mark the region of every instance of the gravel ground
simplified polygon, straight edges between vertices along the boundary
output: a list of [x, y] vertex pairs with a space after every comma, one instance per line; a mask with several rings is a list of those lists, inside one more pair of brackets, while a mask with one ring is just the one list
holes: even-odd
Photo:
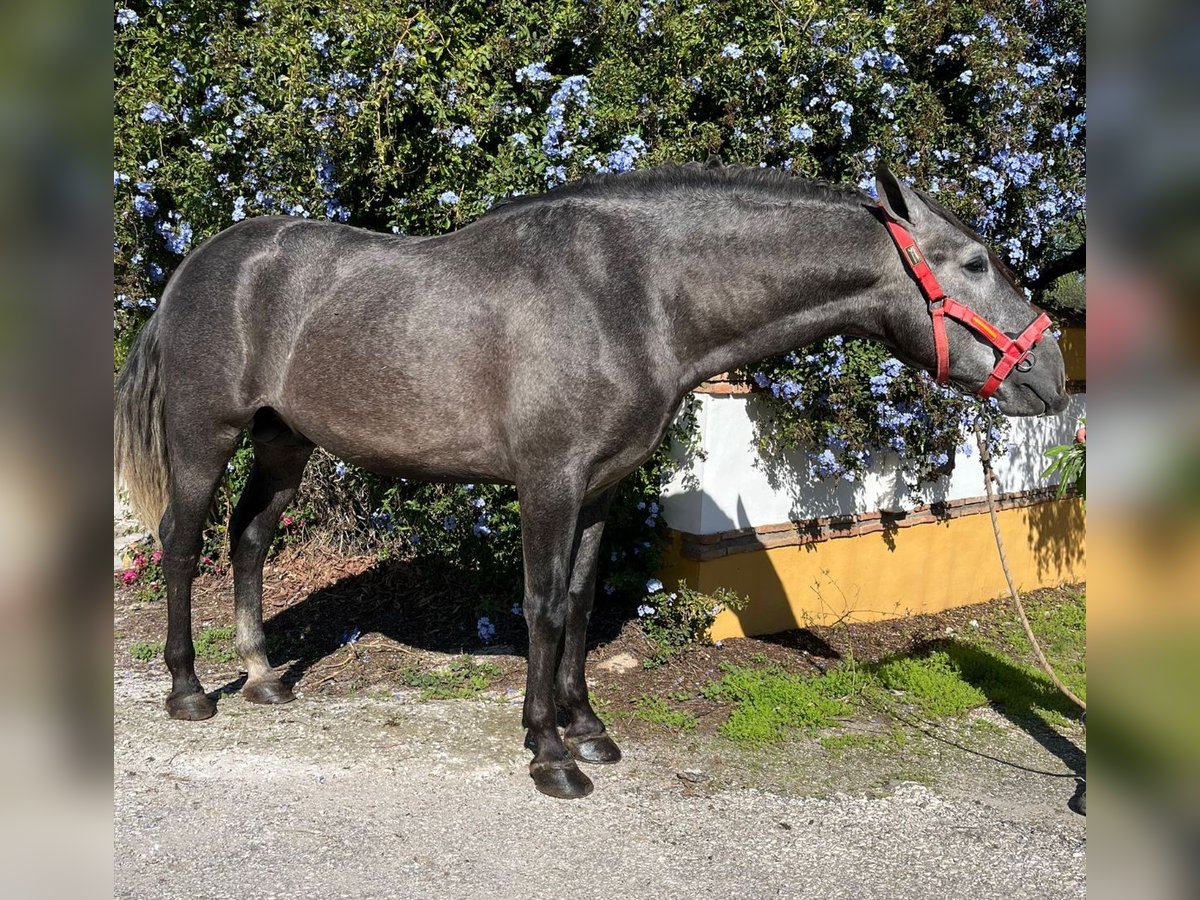
[[402, 694], [387, 698], [309, 698], [278, 708], [253, 707], [237, 696], [222, 697], [218, 716], [204, 724], [169, 721], [161, 705], [167, 681], [158, 673], [117, 671], [115, 687], [115, 884], [120, 898], [502, 898], [733, 898], [1084, 897], [1086, 821], [1065, 807], [1075, 783], [1061, 756], [986, 710], [990, 746], [959, 750], [953, 737], [920, 734], [894, 749], [835, 756], [801, 744], [767, 754], [741, 753], [716, 738], [671, 736], [623, 742], [627, 760], [614, 767], [589, 767], [597, 791], [585, 801], [558, 802], [535, 793], [526, 773], [518, 704], [511, 699], [422, 703]]

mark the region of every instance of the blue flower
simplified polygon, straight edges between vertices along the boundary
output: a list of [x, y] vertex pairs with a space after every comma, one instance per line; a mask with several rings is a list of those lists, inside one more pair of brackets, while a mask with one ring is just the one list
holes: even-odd
[[646, 604], [638, 605], [637, 612], [638, 616], [643, 618], [655, 614], [655, 608]]
[[523, 133], [516, 133], [512, 135], [511, 139], [513, 143], [519, 146], [528, 146], [529, 139], [527, 135]]
[[806, 123], [791, 126], [789, 130], [789, 137], [793, 140], [799, 142], [806, 142], [812, 139], [814, 133], [812, 128]]
[[245, 213], [244, 208], [246, 201], [245, 196], [239, 195], [234, 201], [231, 217], [233, 222], [238, 222], [245, 218]]
[[549, 80], [553, 76], [547, 71], [546, 62], [534, 62], [528, 64], [520, 69], [516, 70], [515, 77], [518, 82], [522, 82], [527, 81], [531, 83]]
[[496, 629], [494, 625], [487, 616], [483, 616], [478, 619], [477, 626], [477, 631], [480, 639], [485, 642], [489, 641], [496, 635]]
[[134, 208], [137, 213], [144, 218], [149, 218], [154, 216], [158, 210], [158, 206], [153, 200], [146, 196], [139, 194], [134, 198], [133, 203]]
[[179, 219], [178, 214], [173, 212], [171, 216], [171, 222], [155, 222], [155, 231], [163, 238], [168, 250], [180, 256], [185, 252], [193, 237], [192, 227], [186, 222]]
[[173, 58], [169, 65], [175, 72], [174, 78], [177, 82], [181, 83], [185, 82], [189, 75], [185, 65], [177, 58]]
[[338, 461], [335, 467], [335, 476], [340, 480], [344, 480], [347, 474], [347, 467], [344, 461], [338, 460]]
[[438, 196], [437, 200], [439, 205], [444, 206], [451, 205], [455, 205], [459, 203], [460, 199], [459, 195], [452, 191], [447, 190]]
[[357, 629], [343, 633], [340, 643], [344, 645], [350, 644], [351, 645], [355, 644], [361, 636], [361, 630]]
[[314, 31], [310, 33], [310, 43], [313, 48], [323, 53], [330, 39], [329, 35], [322, 31]]
[[519, 617], [523, 616], [523, 606], [519, 603], [515, 602], [512, 604], [511, 611], [512, 615]]
[[116, 24], [122, 27], [132, 26], [137, 24], [139, 20], [138, 14], [130, 8], [122, 8], [116, 12]]
[[458, 521], [456, 517], [452, 515], [448, 515], [443, 520], [443, 527], [445, 531], [452, 531], [457, 527]]
[[491, 532], [489, 527], [481, 521], [474, 524], [472, 527], [473, 532], [476, 537], [487, 537]]
[[663, 584], [660, 580], [653, 578], [646, 582], [646, 590], [648, 594], [651, 594], [659, 592], [663, 590]]
[[454, 128], [450, 135], [450, 141], [453, 146], [461, 149], [476, 142], [476, 136], [469, 125], [464, 125]]
[[150, 123], [159, 124], [165, 123], [170, 121], [174, 118], [170, 113], [164, 110], [161, 105], [154, 101], [148, 101], [144, 106], [140, 115], [143, 121]]
[[151, 262], [147, 267], [148, 274], [152, 283], [160, 283], [164, 277], [162, 266], [155, 262]]
[[853, 106], [845, 100], [838, 100], [831, 104], [831, 109], [840, 113], [840, 122], [844, 137], [850, 137], [852, 130], [850, 124], [851, 117], [854, 110]]
[[973, 72], [970, 68], [966, 69], [958, 76], [957, 81], [964, 84], [971, 84], [973, 76]]
[[730, 42], [725, 45], [721, 52], [721, 56], [730, 59], [736, 60], [743, 56], [744, 52], [736, 43]]
[[634, 169], [634, 163], [645, 151], [645, 144], [638, 135], [627, 135], [621, 139], [620, 148], [610, 152], [607, 159], [607, 167], [610, 172], [624, 172]]

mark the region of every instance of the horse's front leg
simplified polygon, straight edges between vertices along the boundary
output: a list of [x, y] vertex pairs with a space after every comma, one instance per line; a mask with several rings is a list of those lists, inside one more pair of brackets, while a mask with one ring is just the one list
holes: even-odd
[[524, 612], [529, 632], [528, 670], [523, 723], [528, 730], [527, 743], [535, 753], [529, 769], [538, 791], [554, 797], [568, 799], [585, 797], [594, 789], [591, 780], [579, 770], [558, 732], [554, 682], [566, 618], [568, 592], [582, 498], [581, 492], [566, 479], [517, 485], [521, 506], [525, 585]]
[[605, 733], [605, 726], [596, 715], [589, 701], [585, 669], [588, 625], [593, 604], [602, 533], [609, 508], [616, 489], [612, 488], [585, 506], [579, 518], [577, 544], [570, 584], [562, 654], [557, 671], [557, 696], [569, 719], [564, 737], [566, 746], [578, 760], [591, 763], [616, 763], [622, 758], [617, 744]]

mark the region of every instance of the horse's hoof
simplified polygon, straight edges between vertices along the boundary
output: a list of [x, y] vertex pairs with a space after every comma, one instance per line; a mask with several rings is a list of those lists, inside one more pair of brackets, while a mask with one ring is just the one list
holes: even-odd
[[570, 760], [547, 762], [530, 762], [530, 774], [539, 792], [558, 799], [579, 799], [587, 796], [595, 789], [592, 781]]
[[600, 764], [611, 764], [619, 762], [622, 757], [621, 751], [616, 743], [605, 733], [574, 738], [568, 735], [564, 738], [564, 742], [575, 758], [585, 763]]
[[282, 704], [295, 700], [295, 696], [291, 689], [278, 680], [263, 681], [248, 683], [243, 687], [241, 693], [246, 700], [253, 703], [267, 705]]
[[217, 708], [215, 701], [203, 692], [197, 692], [188, 694], [168, 696], [166, 703], [166, 707], [170, 717], [178, 720], [195, 721], [205, 720], [215, 715]]

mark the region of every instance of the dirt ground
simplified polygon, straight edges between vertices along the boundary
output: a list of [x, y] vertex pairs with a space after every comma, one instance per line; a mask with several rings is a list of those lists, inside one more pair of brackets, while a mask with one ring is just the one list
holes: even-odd
[[[470, 606], [449, 576], [416, 569], [402, 562], [382, 563], [374, 556], [342, 556], [293, 550], [268, 563], [264, 577], [264, 612], [270, 656], [285, 680], [305, 695], [331, 697], [390, 691], [467, 653], [501, 670], [492, 688], [509, 696], [524, 689], [525, 626], [522, 618], [507, 612], [494, 617], [498, 636], [487, 642], [479, 640]], [[757, 638], [725, 640], [718, 646], [698, 646], [672, 659], [669, 665], [645, 669], [641, 664], [654, 650], [634, 618], [599, 601], [589, 631], [588, 677], [594, 692], [611, 713], [622, 718], [642, 696], [691, 695], [679, 708], [697, 717], [701, 732], [712, 733], [729, 706], [702, 698], [701, 689], [720, 677], [721, 665], [774, 665], [788, 672], [818, 674], [849, 658], [868, 664], [894, 655], [912, 652], [948, 636], [996, 634], [1016, 620], [1008, 601], [1001, 600], [926, 615], [876, 622], [847, 622], [834, 627], [813, 627]], [[166, 632], [165, 602], [140, 602], [136, 591], [121, 587], [116, 591], [116, 664], [137, 664], [128, 655], [133, 644], [162, 642]], [[209, 572], [197, 579], [192, 616], [197, 636], [206, 629], [228, 627], [233, 623], [232, 586], [228, 575]], [[197, 659], [197, 671], [208, 690], [235, 688], [238, 678], [236, 663], [217, 654]], [[1040, 591], [1032, 598], [1053, 600], [1057, 590]], [[161, 670], [161, 660], [151, 660], [147, 671]]]
[[[208, 689], [224, 689], [216, 718], [204, 723], [173, 722], [161, 708], [170, 681], [160, 658], [134, 659], [131, 649], [164, 638], [164, 603], [140, 601], [133, 589], [119, 588], [114, 605], [116, 882], [119, 897], [857, 897], [1077, 897], [1085, 895], [1086, 820], [1067, 808], [1083, 770], [1083, 733], [1074, 725], [1032, 730], [986, 707], [952, 722], [856, 720], [857, 733], [903, 734], [905, 738], [835, 749], [813, 734], [768, 748], [743, 748], [715, 733], [729, 708], [699, 695], [725, 662], [819, 672], [850, 655], [864, 663], [914, 649], [951, 632], [1010, 628], [1011, 611], [1001, 602], [935, 616], [807, 630], [695, 649], [656, 669], [640, 667], [651, 647], [632, 620], [598, 617], [588, 676], [627, 758], [617, 766], [588, 768], [597, 790], [584, 802], [551, 801], [532, 790], [519, 722], [524, 673], [519, 619], [499, 624], [495, 642], [482, 644], [452, 585], [368, 558], [317, 559], [284, 555], [268, 565], [265, 602], [272, 656], [300, 699], [275, 709], [252, 706], [238, 696], [239, 666], [220, 642], [197, 666]], [[493, 683], [470, 700], [423, 700], [419, 679], [464, 652], [500, 670]], [[196, 633], [233, 622], [228, 577], [207, 575], [197, 584]], [[641, 695], [672, 696], [672, 705], [695, 716], [698, 726], [681, 734], [630, 714]]]

